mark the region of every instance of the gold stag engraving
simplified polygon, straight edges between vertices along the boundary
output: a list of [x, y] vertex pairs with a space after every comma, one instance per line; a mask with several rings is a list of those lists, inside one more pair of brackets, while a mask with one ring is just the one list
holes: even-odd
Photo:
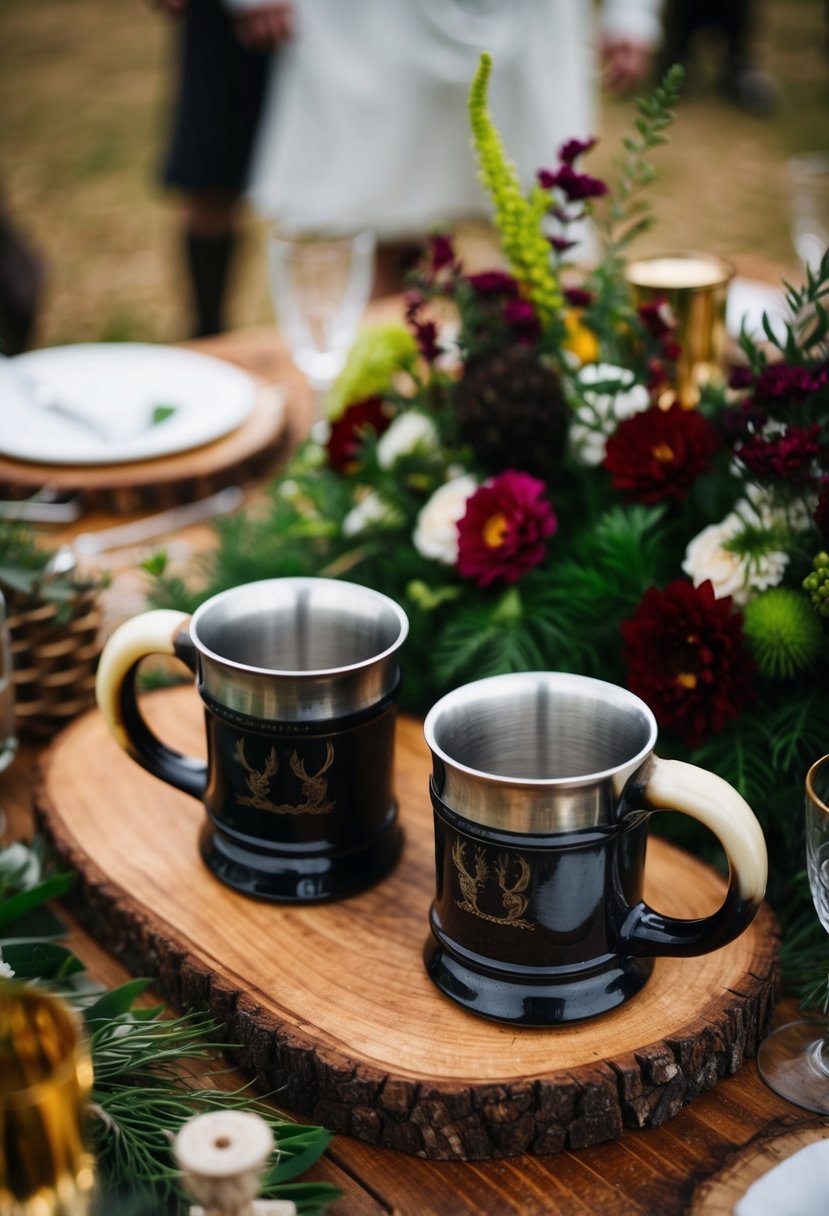
[[275, 803], [271, 797], [270, 782], [279, 769], [279, 759], [276, 749], [272, 747], [261, 771], [253, 768], [246, 758], [243, 738], [236, 740], [235, 751], [236, 758], [248, 772], [244, 779], [250, 794], [236, 796], [236, 803], [280, 815], [311, 814], [316, 815], [328, 813], [335, 809], [336, 802], [328, 798], [328, 781], [323, 777], [333, 762], [335, 754], [333, 743], [329, 740], [326, 745], [326, 758], [321, 767], [316, 773], [309, 776], [306, 770], [304, 760], [300, 760], [297, 750], [292, 753], [289, 763], [292, 771], [302, 784], [302, 801], [295, 803]]
[[[457, 838], [451, 850], [463, 899], [455, 901], [460, 908], [487, 921], [533, 930], [535, 925], [523, 917], [529, 902], [524, 893], [529, 884], [531, 873], [529, 863], [520, 855], [500, 854], [492, 867], [488, 862], [485, 849], [480, 846], [476, 847], [471, 873], [466, 856], [466, 844]], [[494, 874], [501, 892], [501, 905], [504, 911], [502, 916], [493, 915], [479, 908], [478, 900], [487, 882]], [[518, 866], [518, 873], [513, 882], [507, 880]]]

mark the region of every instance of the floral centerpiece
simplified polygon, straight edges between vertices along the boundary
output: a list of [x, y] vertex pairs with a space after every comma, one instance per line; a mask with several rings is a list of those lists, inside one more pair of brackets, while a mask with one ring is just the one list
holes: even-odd
[[[829, 291], [829, 260], [788, 298], [792, 319], [782, 340], [769, 327], [761, 343], [743, 334], [741, 364], [727, 384], [708, 384], [695, 408], [684, 408], [673, 392], [678, 342], [671, 310], [659, 301], [636, 310], [624, 281], [625, 250], [653, 219], [643, 190], [654, 177], [648, 156], [666, 137], [682, 77], [675, 68], [640, 108], [612, 189], [582, 169], [594, 141], [570, 140], [524, 193], [487, 107], [488, 58], [484, 55], [470, 94], [471, 127], [483, 181], [491, 196], [506, 267], [467, 274], [448, 234], [433, 235], [406, 299], [406, 323], [364, 330], [329, 401], [330, 424], [302, 447], [273, 487], [267, 507], [221, 524], [221, 544], [196, 591], [155, 566], [155, 599], [187, 607], [224, 586], [263, 577], [308, 573], [365, 582], [397, 599], [409, 613], [411, 630], [404, 667], [404, 706], [421, 713], [444, 691], [470, 680], [510, 670], [572, 670], [625, 684], [651, 705], [660, 726], [660, 749], [718, 772], [743, 792], [763, 823], [772, 859], [771, 900], [786, 922], [791, 961], [819, 967], [823, 942], [803, 878], [802, 785], [809, 763], [829, 749], [828, 645], [829, 585], [829, 364], [823, 301]], [[594, 270], [578, 274], [569, 259], [586, 221], [597, 231], [603, 250]]]

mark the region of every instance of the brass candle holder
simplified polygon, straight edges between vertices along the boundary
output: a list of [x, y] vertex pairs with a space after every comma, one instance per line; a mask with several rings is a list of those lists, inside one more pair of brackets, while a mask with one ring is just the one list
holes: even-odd
[[83, 1142], [86, 1105], [92, 1082], [92, 1066], [79, 1020], [67, 1005], [43, 991], [0, 979], [0, 1211], [5, 1216], [86, 1216], [90, 1212], [94, 1178], [92, 1159]]
[[700, 387], [711, 379], [723, 375], [726, 364], [726, 305], [729, 285], [734, 276], [734, 268], [730, 263], [714, 255], [691, 252], [681, 252], [643, 258], [629, 264], [624, 272], [636, 306], [663, 300], [671, 310], [676, 324], [675, 335], [681, 349], [676, 368], [676, 385], [666, 405], [677, 399], [686, 409], [695, 406], [699, 398]]

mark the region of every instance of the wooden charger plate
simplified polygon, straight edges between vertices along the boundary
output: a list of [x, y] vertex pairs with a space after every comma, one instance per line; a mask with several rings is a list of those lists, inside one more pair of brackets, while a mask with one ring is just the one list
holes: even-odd
[[[255, 901], [227, 889], [206, 870], [197, 851], [202, 805], [146, 773], [116, 747], [96, 709], [63, 730], [44, 758], [37, 797], [38, 819], [66, 864], [80, 872], [80, 911], [90, 931], [135, 973], [154, 976], [166, 998], [179, 1008], [206, 1006], [227, 1023], [229, 1040], [240, 1045], [236, 1061], [284, 1106], [335, 1131], [433, 1159], [484, 1158], [575, 1149], [620, 1136], [625, 1128], [659, 1125], [753, 1054], [770, 1021], [776, 985], [777, 935], [773, 917], [766, 907], [737, 942], [699, 959], [659, 959], [645, 989], [624, 1007], [595, 1020], [564, 1028], [537, 1030], [500, 1025], [469, 1014], [440, 994], [425, 974], [421, 956], [434, 880], [432, 814], [428, 794], [429, 757], [419, 721], [401, 718], [397, 735], [396, 786], [406, 838], [404, 854], [396, 870], [372, 890], [332, 905], [284, 906]], [[711, 912], [724, 898], [724, 881], [716, 872], [654, 837], [649, 848], [646, 897], [657, 909], [672, 915], [699, 916]], [[189, 754], [204, 754], [201, 706], [191, 686], [181, 686], [145, 696], [146, 717], [166, 742]]]
[[219, 439], [192, 449], [157, 458], [118, 464], [88, 465], [57, 465], [23, 461], [0, 454], [0, 497], [20, 499], [47, 486], [61, 494], [78, 496], [84, 509], [120, 514], [140, 511], [161, 510], [207, 496], [236, 480], [248, 480], [267, 473], [274, 465], [286, 426], [286, 389], [263, 383], [256, 376], [256, 396], [252, 411], [239, 427]]

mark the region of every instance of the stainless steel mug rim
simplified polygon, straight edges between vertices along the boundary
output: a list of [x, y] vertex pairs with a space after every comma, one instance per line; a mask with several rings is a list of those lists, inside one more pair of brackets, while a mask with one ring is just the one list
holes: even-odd
[[[199, 606], [191, 616], [190, 637], [195, 647], [203, 656], [220, 665], [242, 672], [264, 676], [279, 676], [295, 679], [309, 679], [358, 672], [379, 663], [399, 650], [408, 635], [409, 629], [408, 617], [400, 605], [389, 597], [368, 587], [342, 580], [330, 580], [319, 578], [298, 576], [258, 581], [237, 586], [216, 594]], [[263, 667], [252, 664], [246, 664], [220, 654], [208, 647], [199, 635], [199, 626], [205, 616], [222, 602], [239, 596], [244, 592], [271, 588], [285, 590], [290, 586], [311, 588], [322, 583], [329, 583], [346, 592], [357, 592], [367, 600], [372, 600], [396, 616], [399, 627], [396, 637], [386, 648], [354, 663], [310, 669], [301, 668]]]
[[[390, 598], [370, 588], [340, 580], [306, 577], [288, 577], [243, 584], [214, 596], [199, 608], [190, 620], [189, 636], [198, 657], [198, 682], [201, 695], [228, 710], [255, 719], [280, 722], [319, 724], [350, 716], [378, 706], [397, 691], [400, 678], [398, 653], [409, 632], [408, 619], [403, 609]], [[287, 618], [284, 635], [274, 619], [263, 621], [262, 634], [242, 639], [235, 655], [219, 653], [205, 621], [216, 613], [212, 626], [222, 635], [256, 616], [260, 609], [267, 615], [269, 606], [275, 619], [282, 612]], [[320, 613], [320, 626], [312, 636], [306, 666], [291, 665], [287, 656], [298, 637], [293, 624], [316, 605]], [[257, 664], [249, 650], [266, 639], [270, 650], [271, 666]], [[339, 643], [352, 649], [352, 662], [325, 662], [319, 654], [335, 657]]]
[[[627, 689], [595, 678], [576, 674], [535, 671], [493, 676], [469, 683], [451, 691], [432, 706], [424, 722], [424, 733], [429, 750], [445, 764], [477, 781], [532, 790], [575, 788], [592, 785], [609, 780], [621, 772], [635, 771], [653, 751], [658, 733], [656, 719], [647, 704]], [[604, 698], [612, 697], [621, 707], [636, 708], [648, 725], [647, 742], [637, 751], [623, 761], [604, 769], [574, 776], [554, 777], [521, 777], [474, 768], [455, 759], [437, 742], [436, 725], [449, 706], [472, 705], [482, 697], [528, 687], [533, 683], [541, 683], [560, 692], [574, 691], [591, 692]]]

